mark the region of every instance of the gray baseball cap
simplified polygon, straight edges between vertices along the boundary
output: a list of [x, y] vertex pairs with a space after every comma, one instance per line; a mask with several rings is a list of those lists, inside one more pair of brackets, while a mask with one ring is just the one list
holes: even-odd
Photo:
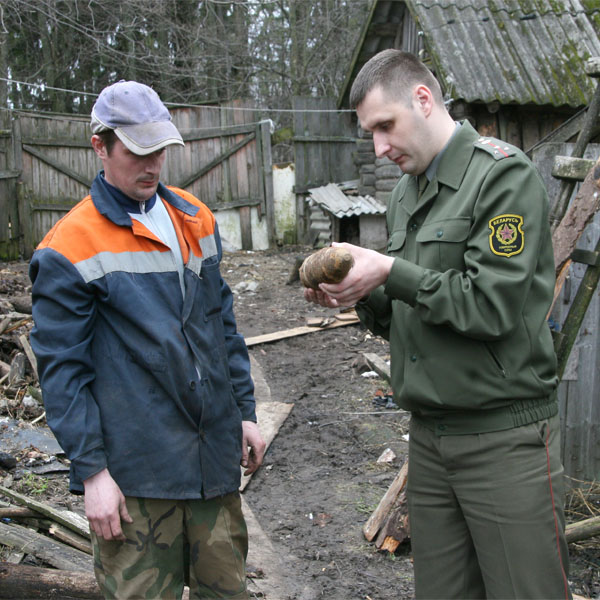
[[98, 97], [91, 111], [91, 129], [94, 134], [109, 130], [113, 130], [122, 143], [133, 153], [139, 155], [146, 155], [172, 144], [184, 145], [181, 135], [173, 123], [168, 110], [154, 90], [139, 82], [122, 80], [105, 88]]

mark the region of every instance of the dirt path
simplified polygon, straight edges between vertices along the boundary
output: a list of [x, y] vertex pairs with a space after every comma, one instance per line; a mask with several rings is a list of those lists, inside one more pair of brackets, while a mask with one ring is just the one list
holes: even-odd
[[[243, 495], [280, 556], [289, 587], [288, 595], [280, 600], [311, 600], [319, 598], [334, 600], [367, 599], [382, 600], [412, 597], [412, 567], [407, 547], [399, 556], [391, 558], [378, 553], [363, 537], [362, 527], [398, 471], [407, 446], [402, 437], [407, 424], [373, 402], [378, 390], [388, 391], [384, 381], [361, 377], [353, 363], [360, 361], [363, 352], [375, 352], [386, 358], [389, 350], [387, 343], [374, 337], [357, 325], [344, 327], [252, 347], [250, 352], [262, 367], [273, 400], [294, 403], [294, 408], [269, 449], [262, 469], [255, 476]], [[222, 273], [236, 292], [235, 309], [240, 330], [246, 337], [305, 325], [307, 317], [326, 317], [338, 312], [308, 304], [303, 300], [300, 283], [286, 284], [298, 253], [307, 254], [307, 249], [259, 255], [240, 253], [226, 255]], [[392, 464], [377, 463], [377, 459], [388, 446], [399, 456]], [[255, 291], [236, 291], [255, 288], [253, 282], [258, 284]]]

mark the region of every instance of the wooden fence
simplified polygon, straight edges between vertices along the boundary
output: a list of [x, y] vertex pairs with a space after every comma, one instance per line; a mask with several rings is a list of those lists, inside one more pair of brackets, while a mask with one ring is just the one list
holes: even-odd
[[[293, 102], [294, 112], [294, 149], [296, 182], [295, 187], [298, 220], [297, 224], [298, 240], [309, 243], [310, 212], [306, 204], [306, 195], [309, 189], [334, 182], [338, 183], [358, 178], [358, 169], [354, 160], [354, 154], [356, 150], [356, 126], [353, 122], [351, 112], [336, 112], [336, 104], [333, 98], [308, 98], [294, 97]], [[329, 218], [322, 214], [323, 219]]]
[[[28, 258], [37, 244], [54, 223], [87, 194], [92, 181], [102, 165], [90, 145], [89, 118], [21, 112], [14, 114], [11, 129], [0, 131], [0, 243], [0, 259], [7, 260], [23, 257]], [[252, 249], [252, 228], [251, 209], [256, 210], [260, 219], [266, 218], [269, 240], [274, 241], [273, 195], [269, 122], [256, 122], [254, 112], [236, 102], [222, 107], [175, 108], [171, 110], [174, 121], [186, 143], [185, 147], [169, 147], [161, 178], [164, 182], [186, 189], [203, 201], [214, 211], [235, 209], [239, 215], [242, 249]]]

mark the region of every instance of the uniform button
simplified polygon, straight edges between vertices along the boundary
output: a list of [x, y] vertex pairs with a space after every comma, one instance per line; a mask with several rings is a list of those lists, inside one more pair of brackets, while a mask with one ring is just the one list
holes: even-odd
[[191, 380], [189, 384], [189, 387], [192, 391], [196, 389], [196, 382], [193, 380]]
[[415, 362], [417, 361], [417, 357], [414, 353], [410, 358], [411, 362]]
[[200, 429], [199, 432], [200, 437], [203, 442], [206, 440], [206, 436], [204, 430]]
[[411, 231], [415, 231], [418, 227], [419, 226], [415, 223], [412, 223], [410, 229]]
[[437, 238], [441, 238], [443, 236], [443, 232], [442, 230], [438, 230], [436, 233]]
[[447, 427], [446, 425], [439, 425], [437, 426], [438, 430], [443, 431], [444, 431], [448, 428]]

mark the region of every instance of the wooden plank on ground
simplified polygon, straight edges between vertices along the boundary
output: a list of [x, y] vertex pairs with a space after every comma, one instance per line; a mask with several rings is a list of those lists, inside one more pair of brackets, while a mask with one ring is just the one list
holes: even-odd
[[[258, 423], [261, 434], [266, 443], [266, 450], [276, 436], [280, 428], [289, 415], [295, 404], [271, 401], [272, 402], [257, 402], [256, 409]], [[240, 487], [240, 491], [243, 491], [251, 479], [252, 475], [245, 476], [243, 473], [244, 469], [242, 467], [242, 478]]]
[[258, 573], [259, 577], [247, 579], [248, 589], [251, 597], [260, 597], [278, 599], [292, 597], [292, 593], [296, 588], [301, 589], [301, 581], [294, 582], [293, 571], [288, 568], [295, 563], [294, 556], [282, 556], [280, 552], [276, 552], [271, 543], [248, 504], [242, 495], [242, 507], [245, 520], [248, 528], [249, 546], [247, 561], [247, 571]]
[[[245, 340], [248, 347], [259, 344], [272, 342], [284, 339], [303, 335], [316, 332], [359, 323], [360, 321], [356, 313], [341, 313], [341, 318], [336, 315], [335, 321], [323, 327], [306, 326], [302, 326], [294, 328], [247, 338]], [[354, 314], [354, 317], [348, 316]]]
[[28, 497], [13, 490], [0, 486], [0, 494], [4, 495], [16, 501], [20, 504], [38, 512], [65, 526], [90, 540], [89, 524], [86, 518], [72, 511], [62, 510], [56, 509], [48, 505]]
[[362, 353], [370, 368], [381, 376], [384, 379], [389, 382], [391, 379], [390, 370], [390, 366], [380, 357], [376, 354], [372, 353]]
[[[272, 401], [270, 389], [266, 381], [262, 368], [256, 359], [251, 353], [250, 358], [252, 376], [255, 390], [257, 420], [261, 434], [266, 444], [267, 449], [277, 434], [281, 426], [293, 408], [293, 404]], [[244, 476], [242, 467], [242, 477], [240, 491], [244, 490], [252, 476]]]
[[0, 522], [0, 543], [7, 546], [37, 557], [56, 568], [84, 572], [93, 572], [93, 567], [92, 557], [85, 553], [55, 541], [43, 535], [18, 525], [10, 525]]

